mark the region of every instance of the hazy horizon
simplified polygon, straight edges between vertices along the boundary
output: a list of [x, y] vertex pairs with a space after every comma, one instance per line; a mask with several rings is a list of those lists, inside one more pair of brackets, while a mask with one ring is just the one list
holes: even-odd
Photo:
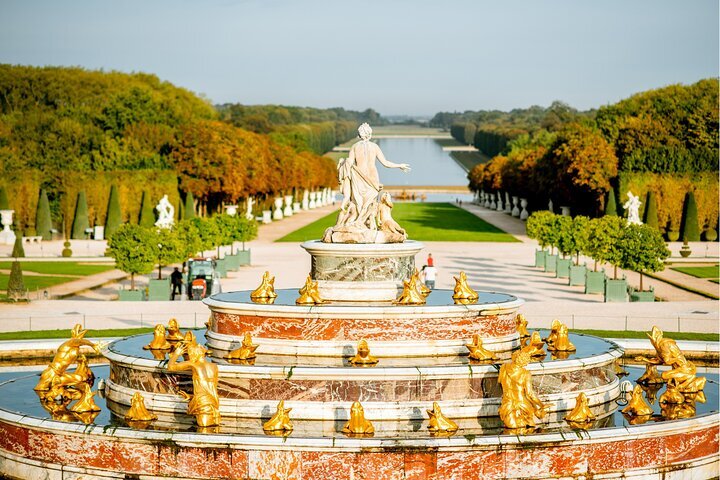
[[148, 73], [207, 97], [212, 103], [275, 104], [363, 110], [370, 107], [384, 115], [432, 116], [439, 111], [509, 110], [561, 100], [580, 110], [600, 107], [639, 92], [678, 83], [688, 84], [719, 75], [718, 1], [675, 2], [670, 0], [579, 2], [575, 0], [512, 0], [500, 3], [468, 0], [443, 2], [397, 0], [354, 3], [319, 0], [292, 2], [288, 0], [218, 0], [201, 3], [165, 0], [147, 3], [136, 1], [118, 2], [82, 0], [67, 2], [6, 0], [0, 4], [0, 63], [42, 66], [49, 65]]

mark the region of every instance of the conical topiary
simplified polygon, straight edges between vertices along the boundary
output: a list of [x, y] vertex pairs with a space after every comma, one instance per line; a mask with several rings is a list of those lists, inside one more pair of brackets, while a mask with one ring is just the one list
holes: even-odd
[[11, 271], [8, 282], [7, 293], [8, 297], [15, 300], [25, 297], [26, 292], [21, 267], [19, 262], [16, 261], [12, 263]]
[[681, 226], [681, 240], [690, 242], [693, 241], [700, 241], [700, 232], [698, 222], [698, 215], [697, 206], [693, 191], [689, 191], [686, 195], [683, 207], [683, 214]]
[[117, 187], [114, 184], [111, 188], [108, 204], [105, 225], [105, 237], [108, 238], [112, 236], [122, 223], [122, 215], [119, 194]]
[[86, 230], [89, 228], [88, 209], [85, 191], [80, 191], [78, 194], [74, 217], [72, 225], [71, 234], [71, 239], [86, 239]]
[[140, 215], [139, 214], [138, 224], [143, 227], [150, 228], [154, 226], [156, 220], [154, 212], [154, 207], [148, 193], [145, 190], [142, 195]]
[[613, 187], [610, 187], [606, 204], [605, 213], [606, 216], [616, 216], [618, 215], [617, 211], [617, 207], [614, 189]]
[[651, 191], [649, 191], [646, 198], [646, 206], [644, 216], [644, 223], [656, 229], [660, 228], [659, 227], [658, 216], [657, 203], [655, 194]]
[[22, 236], [18, 233], [16, 237], [11, 256], [15, 258], [18, 258], [25, 257], [25, 253], [22, 241]]
[[9, 203], [6, 191], [4, 187], [0, 186], [0, 210], [6, 210], [10, 209]]
[[188, 192], [186, 196], [185, 202], [183, 210], [183, 219], [190, 219], [195, 218], [194, 202], [194, 198], [191, 192]]
[[48, 198], [46, 191], [41, 189], [38, 205], [37, 206], [35, 224], [36, 235], [42, 237], [42, 240], [52, 240], [52, 224]]

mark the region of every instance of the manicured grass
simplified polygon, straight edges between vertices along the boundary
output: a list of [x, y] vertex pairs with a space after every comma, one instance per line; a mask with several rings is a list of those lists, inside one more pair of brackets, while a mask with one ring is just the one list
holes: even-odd
[[687, 266], [679, 267], [671, 267], [673, 270], [693, 276], [699, 278], [716, 279], [720, 278], [720, 265], [716, 265], [712, 266], [705, 266], [691, 267]]
[[[37, 276], [23, 275], [23, 281], [26, 289], [30, 291], [41, 290], [45, 288], [75, 280], [78, 279], [73, 277], [55, 276]], [[6, 291], [8, 286], [9, 275], [5, 274], [0, 274], [0, 290]]]
[[[463, 241], [486, 242], [517, 242], [517, 239], [494, 226], [484, 221], [472, 214], [449, 203], [406, 203], [396, 202], [393, 211], [393, 218], [407, 231], [409, 239], [421, 241]], [[280, 242], [299, 242], [321, 238], [326, 228], [334, 225], [337, 218], [337, 211], [278, 240]]]
[[[61, 330], [47, 330], [29, 331], [7, 332], [0, 332], [0, 340], [20, 340], [70, 338], [70, 329], [63, 329]], [[130, 328], [126, 329], [88, 330], [85, 338], [120, 337], [129, 336], [144, 333], [149, 333], [153, 331], [153, 328]]]
[[[638, 331], [625, 331], [597, 330], [572, 329], [571, 333], [581, 333], [606, 338], [619, 338], [642, 339], [648, 339], [646, 332]], [[720, 337], [718, 334], [706, 333], [680, 332], [664, 332], [665, 337], [678, 340], [714, 341], [713, 342], [719, 341]]]
[[449, 154], [468, 171], [472, 170], [472, 168], [479, 164], [483, 164], [488, 162], [491, 158], [478, 151], [453, 151]]
[[[19, 258], [23, 272], [32, 272], [44, 274], [86, 276], [104, 272], [115, 268], [114, 264], [94, 264], [75, 262], [24, 262]], [[3, 261], [0, 264], [0, 270], [10, 270], [13, 262]]]

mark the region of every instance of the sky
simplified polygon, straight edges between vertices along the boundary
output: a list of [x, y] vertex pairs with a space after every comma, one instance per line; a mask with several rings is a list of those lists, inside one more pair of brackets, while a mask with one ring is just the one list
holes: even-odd
[[439, 111], [522, 108], [561, 100], [581, 110], [616, 102], [637, 92], [676, 83], [687, 84], [719, 75], [719, 0], [434, 0], [370, 0], [360, 1], [332, 0], [78, 0], [0, 0], [0, 63], [31, 65], [80, 66], [84, 68], [149, 73], [203, 95], [214, 103], [275, 104], [355, 109], [373, 108], [385, 115], [432, 115]]

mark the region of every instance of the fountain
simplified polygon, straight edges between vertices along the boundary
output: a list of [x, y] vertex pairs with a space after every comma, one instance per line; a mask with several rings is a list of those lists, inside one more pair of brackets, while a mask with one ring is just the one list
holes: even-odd
[[[256, 290], [221, 293], [204, 300], [211, 313], [206, 329], [181, 335], [175, 321], [154, 333], [123, 338], [103, 347], [91, 344], [78, 325], [40, 380], [33, 374], [0, 384], [0, 470], [16, 478], [102, 477], [107, 478], [174, 478], [311, 479], [388, 478], [407, 479], [601, 477], [623, 474], [626, 478], [707, 478], [718, 474], [718, 376], [704, 380], [659, 329], [650, 334], [658, 356], [638, 359], [654, 371], [653, 382], [670, 382], [669, 393], [655, 402], [659, 384], [639, 383], [631, 398], [632, 384], [620, 381], [615, 370], [624, 351], [611, 341], [570, 332], [558, 321], [552, 331], [526, 332], [527, 321], [518, 312], [524, 301], [508, 293], [475, 291], [460, 271], [454, 290], [423, 291], [418, 283], [414, 258], [423, 245], [412, 241], [355, 244], [314, 241], [302, 245], [312, 257], [311, 273], [302, 289], [274, 289], [274, 276], [266, 271]], [[371, 238], [376, 217], [359, 215], [358, 205], [345, 204], [333, 232]], [[66, 373], [81, 353], [81, 348], [100, 349], [110, 365], [94, 368], [99, 394], [90, 391], [88, 374]], [[649, 412], [639, 403], [643, 394], [652, 399]], [[643, 375], [643, 368], [629, 368], [633, 381]], [[344, 174], [368, 176], [349, 167]], [[164, 330], [171, 349], [158, 337]], [[42, 401], [27, 394], [35, 387]], [[101, 412], [92, 411], [93, 395]]]

